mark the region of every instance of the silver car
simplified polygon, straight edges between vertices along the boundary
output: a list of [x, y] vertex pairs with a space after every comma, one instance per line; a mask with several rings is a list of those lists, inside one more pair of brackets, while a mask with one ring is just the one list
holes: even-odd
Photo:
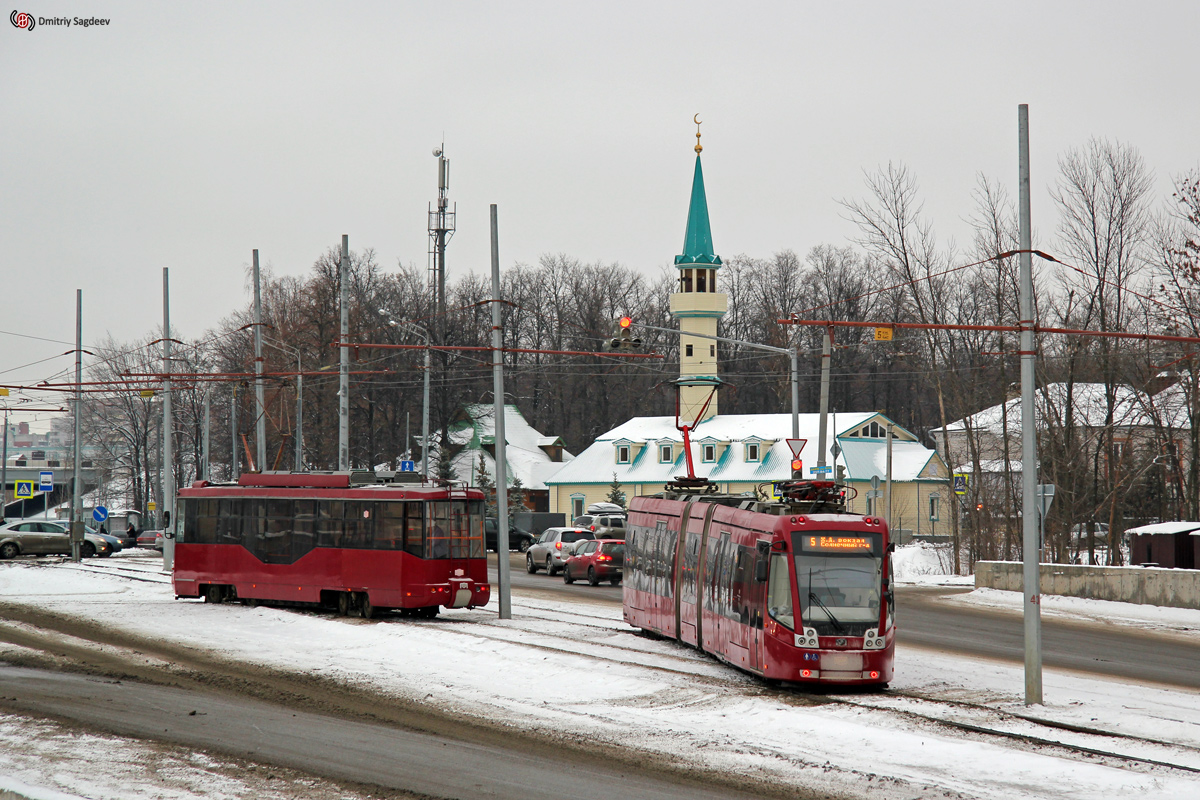
[[[21, 555], [70, 555], [71, 549], [68, 527], [64, 524], [47, 520], [26, 520], [11, 521], [0, 526], [0, 558], [9, 559]], [[81, 548], [81, 555], [86, 557], [111, 555], [112, 546], [99, 536], [85, 532], [84, 539]]]
[[539, 538], [529, 549], [526, 554], [527, 573], [533, 574], [543, 568], [552, 576], [558, 573], [572, 554], [575, 543], [582, 540], [591, 540], [597, 538], [591, 531], [567, 527], [553, 527], [545, 530]]

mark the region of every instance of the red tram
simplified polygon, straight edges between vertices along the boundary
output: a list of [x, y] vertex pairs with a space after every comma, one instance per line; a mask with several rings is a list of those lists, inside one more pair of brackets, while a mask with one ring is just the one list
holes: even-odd
[[631, 500], [627, 534], [624, 588], [624, 619], [632, 626], [697, 647], [738, 668], [766, 678], [798, 683], [884, 685], [892, 679], [894, 666], [894, 594], [890, 585], [892, 548], [883, 519], [845, 513], [844, 489], [829, 481], [795, 481], [778, 485], [782, 501], [765, 503], [749, 497], [698, 492], [679, 484], [669, 484], [665, 493]]
[[242, 475], [235, 485], [199, 481], [179, 491], [177, 511], [181, 526], [175, 550], [174, 587], [176, 597], [200, 597], [218, 603], [230, 600], [317, 604], [370, 618], [376, 610], [390, 609], [430, 618], [440, 609], [485, 606], [490, 597], [484, 541], [484, 511], [482, 491], [467, 488], [390, 482], [370, 471], [323, 473], [263, 473]]

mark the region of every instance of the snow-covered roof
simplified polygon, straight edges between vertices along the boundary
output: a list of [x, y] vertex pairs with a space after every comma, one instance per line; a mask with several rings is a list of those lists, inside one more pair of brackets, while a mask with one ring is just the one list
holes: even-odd
[[[546, 481], [550, 485], [612, 483], [614, 472], [620, 484], [663, 483], [687, 472], [681, 433], [675, 428], [675, 416], [634, 418], [600, 436], [595, 442]], [[791, 452], [787, 440], [793, 436], [791, 414], [759, 414], [755, 415], [719, 415], [701, 423], [691, 434], [693, 462], [698, 475], [720, 483], [766, 482], [790, 478]], [[831, 413], [829, 445], [833, 444], [835, 427], [842, 452], [835, 463], [846, 465], [849, 480], [869, 480], [873, 474], [883, 476], [886, 468], [886, 447], [882, 439], [849, 438], [871, 419], [887, 419], [875, 412]], [[893, 476], [895, 480], [914, 480], [937, 454], [919, 443], [911, 433], [898, 428], [893, 444]], [[799, 415], [799, 438], [807, 440], [800, 454], [807, 470], [817, 464], [820, 414]], [[630, 464], [616, 464], [616, 443], [632, 445]], [[659, 444], [674, 443], [674, 461], [667, 463], [659, 462]], [[717, 462], [704, 463], [702, 447], [718, 442]], [[759, 461], [747, 461], [745, 444], [760, 444]], [[834, 458], [827, 451], [825, 462], [833, 466]]]
[[[982, 459], [979, 463], [979, 472], [1002, 474], [1007, 472], [1016, 473], [1023, 473], [1023, 461], [1019, 459]], [[971, 462], [955, 466], [955, 473], [973, 473], [976, 466]]]
[[[529, 425], [515, 405], [506, 405], [504, 421], [508, 477], [510, 484], [517, 478], [525, 489], [543, 490], [547, 488], [545, 479], [574, 458], [564, 447], [562, 453], [563, 462], [554, 462], [542, 447], [563, 445], [558, 436], [546, 436]], [[495, 420], [493, 406], [489, 404], [473, 404], [462, 407], [464, 420], [449, 431], [450, 443], [464, 448], [452, 459], [452, 465], [459, 479], [475, 482], [481, 453], [485, 461], [488, 474], [493, 481], [495, 477], [495, 462], [493, 456], [481, 447], [486, 443], [493, 444], [495, 435]]]
[[1134, 528], [1127, 529], [1125, 533], [1137, 535], [1174, 534], [1196, 532], [1200, 535], [1200, 522], [1178, 521], [1171, 521], [1146, 525]]
[[[1180, 387], [1172, 386], [1152, 396], [1126, 385], [1119, 385], [1114, 388], [1113, 424], [1119, 427], [1150, 427], [1156, 423], [1175, 428], [1187, 428], [1186, 397]], [[1021, 429], [1021, 402], [1019, 397], [990, 407], [947, 425], [945, 430], [950, 433], [963, 432], [969, 427], [973, 430], [999, 436], [1003, 435], [1006, 421], [1009, 434], [1013, 435]], [[1075, 383], [1070, 387], [1076, 425], [1097, 428], [1105, 427], [1107, 415], [1106, 385], [1102, 383]], [[1046, 385], [1035, 393], [1035, 410], [1040, 428], [1048, 412], [1057, 426], [1064, 423], [1064, 411], [1068, 395], [1068, 383], [1060, 382]], [[942, 433], [940, 428], [930, 432], [935, 435]]]

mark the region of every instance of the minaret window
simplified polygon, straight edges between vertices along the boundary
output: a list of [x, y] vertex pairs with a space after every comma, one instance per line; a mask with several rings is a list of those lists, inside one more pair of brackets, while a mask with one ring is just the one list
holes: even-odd
[[692, 293], [692, 277], [693, 269], [684, 269], [681, 274], [681, 292]]
[[714, 357], [715, 359], [715, 343], [714, 345], [710, 345], [710, 357]]
[[685, 349], [686, 357], [693, 357], [693, 344], [686, 344]]
[[697, 292], [708, 292], [707, 283], [709, 270], [699, 269], [697, 271]]

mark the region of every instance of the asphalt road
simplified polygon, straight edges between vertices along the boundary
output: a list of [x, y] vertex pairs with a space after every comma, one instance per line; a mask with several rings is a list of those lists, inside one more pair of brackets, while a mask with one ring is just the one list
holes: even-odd
[[[1157, 683], [1200, 690], [1200, 644], [1170, 634], [1078, 621], [1062, 621], [1042, 616], [1043, 665], [1132, 680], [1141, 683]], [[1024, 664], [1023, 620], [1017, 610], [989, 609], [947, 603], [941, 598], [970, 589], [939, 587], [897, 587], [898, 643], [932, 648], [949, 653], [986, 657]], [[621, 587], [591, 586], [581, 582], [567, 587], [559, 577], [549, 578], [543, 570], [535, 575], [526, 574], [523, 554], [513, 553], [510, 559], [514, 587], [521, 591], [535, 591], [566, 598], [621, 604]]]
[[537, 753], [455, 740], [447, 737], [298, 710], [237, 696], [0, 664], [0, 709], [36, 717], [51, 717], [121, 735], [143, 738], [228, 754], [261, 763], [286, 766], [309, 774], [422, 794], [434, 798], [509, 798], [513, 800], [611, 800], [612, 796], [670, 800], [746, 798], [758, 796], [661, 777], [650, 771], [614, 765], [549, 746]]

